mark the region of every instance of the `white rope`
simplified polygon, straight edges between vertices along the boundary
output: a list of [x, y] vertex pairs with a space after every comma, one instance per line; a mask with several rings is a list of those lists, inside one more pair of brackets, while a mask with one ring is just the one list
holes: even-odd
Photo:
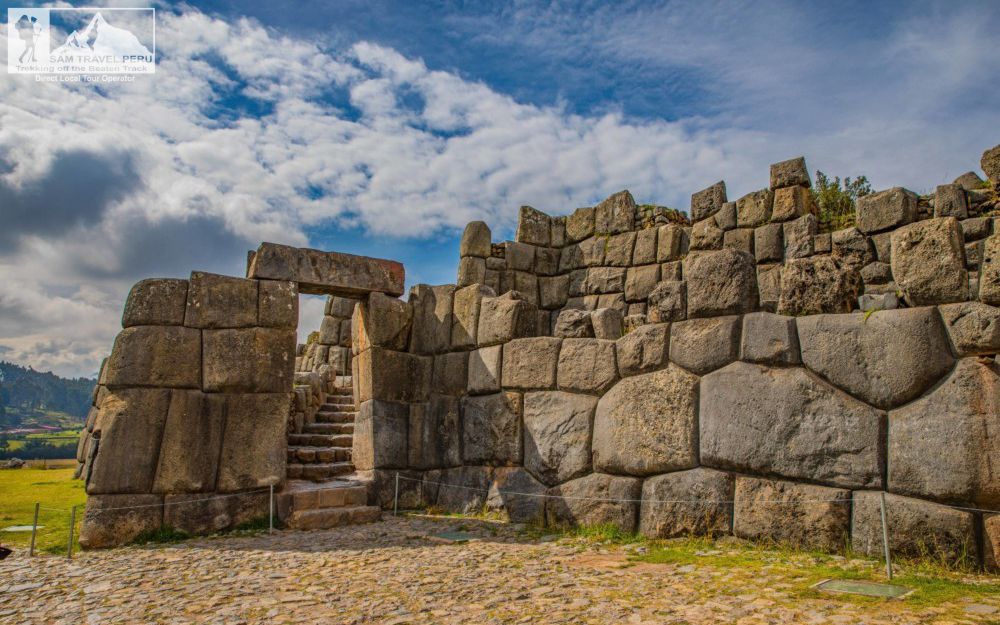
[[[563, 495], [550, 495], [546, 493], [528, 493], [497, 490], [497, 494], [504, 495], [601, 502], [622, 503], [677, 504], [735, 504], [736, 500], [682, 499], [673, 500], [639, 499], [599, 498]], [[833, 503], [852, 503], [853, 499], [849, 497], [836, 499], [794, 500], [752, 500], [756, 504], [768, 504], [787, 505]], [[491, 489], [485, 489], [422, 479], [410, 478], [400, 474], [398, 479], [427, 484], [431, 484], [486, 493], [490, 493]], [[943, 504], [937, 504], [955, 509], [975, 512], [992, 513], [1000, 513], [1000, 511]]]
[[193, 499], [181, 501], [166, 502], [153, 504], [148, 504], [133, 506], [128, 506], [94, 509], [88, 510], [88, 514], [93, 514], [114, 511], [178, 505], [185, 505], [220, 499], [243, 496], [258, 493], [264, 493], [269, 492], [269, 488], [253, 490], [214, 496], [197, 499]]

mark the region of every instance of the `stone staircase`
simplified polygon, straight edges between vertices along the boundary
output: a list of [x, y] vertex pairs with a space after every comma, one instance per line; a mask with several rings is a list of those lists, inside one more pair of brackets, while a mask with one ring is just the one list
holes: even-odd
[[327, 396], [326, 402], [316, 414], [314, 423], [303, 426], [302, 432], [288, 434], [287, 486], [277, 495], [277, 510], [279, 517], [288, 528], [304, 530], [328, 528], [375, 521], [380, 518], [381, 510], [376, 506], [368, 506], [368, 483], [353, 478], [354, 469], [351, 459], [354, 423], [356, 412], [348, 377], [347, 388], [340, 388]]

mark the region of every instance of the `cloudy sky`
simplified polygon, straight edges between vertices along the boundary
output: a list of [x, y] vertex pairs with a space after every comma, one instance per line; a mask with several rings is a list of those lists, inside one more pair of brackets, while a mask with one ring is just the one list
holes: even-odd
[[[130, 285], [142, 277], [184, 277], [194, 269], [242, 275], [246, 251], [264, 240], [399, 259], [406, 265], [408, 284], [453, 282], [460, 229], [472, 218], [488, 221], [497, 240], [510, 238], [520, 204], [561, 215], [628, 187], [638, 200], [687, 209], [691, 193], [724, 177], [731, 198], [767, 185], [769, 163], [804, 154], [811, 169], [838, 175], [867, 174], [876, 188], [902, 185], [923, 193], [977, 166], [981, 152], [1000, 142], [1000, 6], [995, 2], [778, 2], [514, 3], [502, 9], [490, 2], [270, 1], [157, 4], [157, 74], [119, 85], [53, 84], [4, 73], [0, 80], [0, 358], [65, 375], [93, 375], [119, 328], [120, 312]], [[302, 328], [318, 326], [319, 301], [303, 301]]]

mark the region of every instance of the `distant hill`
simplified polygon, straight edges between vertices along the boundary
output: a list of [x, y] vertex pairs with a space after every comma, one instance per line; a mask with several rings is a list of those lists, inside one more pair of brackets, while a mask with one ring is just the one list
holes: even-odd
[[41, 372], [11, 363], [0, 361], [0, 426], [17, 426], [28, 416], [43, 413], [64, 413], [83, 422], [89, 409], [92, 390], [97, 381], [83, 378], [71, 379], [62, 378], [50, 372]]

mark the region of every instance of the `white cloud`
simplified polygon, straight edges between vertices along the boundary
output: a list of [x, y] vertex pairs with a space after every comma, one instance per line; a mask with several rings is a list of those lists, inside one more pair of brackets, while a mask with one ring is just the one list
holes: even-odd
[[[842, 174], [868, 173], [880, 187], [899, 183], [923, 190], [974, 166], [985, 141], [981, 129], [999, 126], [996, 108], [975, 110], [970, 118], [932, 126], [927, 116], [941, 114], [941, 104], [909, 104], [916, 91], [926, 98], [927, 84], [914, 78], [922, 71], [948, 72], [948, 89], [959, 92], [984, 76], [966, 67], [982, 59], [963, 37], [962, 14], [933, 27], [926, 19], [903, 22], [872, 58], [900, 69], [900, 78], [865, 100], [866, 79], [836, 97], [836, 107], [821, 99], [817, 54], [797, 32], [808, 18], [797, 10], [767, 38], [759, 33], [768, 21], [761, 15], [750, 22], [691, 7], [674, 15], [643, 11], [616, 21], [532, 17], [524, 45], [540, 47], [564, 41], [566, 55], [581, 47], [622, 64], [647, 63], [651, 72], [677, 65], [698, 70], [705, 90], [731, 98], [734, 105], [672, 121], [630, 119], [615, 111], [589, 116], [569, 113], [563, 106], [535, 106], [367, 41], [333, 52], [318, 42], [275, 33], [248, 19], [229, 23], [188, 8], [182, 13], [160, 12], [157, 39], [160, 62], [155, 77], [138, 77], [135, 83], [102, 87], [44, 84], [11, 75], [0, 82], [0, 159], [17, 167], [0, 175], [0, 185], [17, 194], [46, 179], [61, 155], [74, 149], [100, 156], [127, 154], [134, 158], [140, 184], [126, 197], [92, 207], [91, 218], [53, 233], [20, 233], [17, 246], [0, 256], [0, 345], [7, 358], [66, 374], [90, 374], [111, 344], [125, 294], [133, 281], [149, 275], [181, 275], [192, 269], [240, 272], [244, 250], [262, 240], [307, 244], [310, 229], [322, 225], [360, 226], [375, 234], [420, 238], [485, 218], [498, 233], [510, 230], [520, 203], [561, 214], [627, 187], [640, 199], [686, 208], [690, 193], [724, 177], [733, 197], [767, 184], [767, 163], [805, 153], [811, 165]], [[795, 120], [823, 115], [816, 102], [833, 109], [825, 123], [804, 128]], [[317, 324], [316, 304], [303, 302], [303, 330]], [[636, 45], [656, 33], [670, 45]], [[944, 33], [927, 46], [928, 33]]]

